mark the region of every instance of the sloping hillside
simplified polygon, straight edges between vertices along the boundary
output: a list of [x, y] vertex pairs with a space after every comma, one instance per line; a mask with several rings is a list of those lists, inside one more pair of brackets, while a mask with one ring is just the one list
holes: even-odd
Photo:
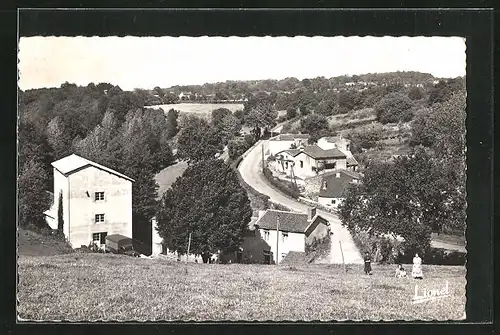
[[68, 243], [57, 237], [38, 233], [33, 231], [20, 228], [18, 232], [18, 255], [23, 256], [49, 256], [66, 254], [74, 252]]

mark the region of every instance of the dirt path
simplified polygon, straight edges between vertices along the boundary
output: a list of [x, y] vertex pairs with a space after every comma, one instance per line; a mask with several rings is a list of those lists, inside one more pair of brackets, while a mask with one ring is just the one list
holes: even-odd
[[[272, 187], [263, 176], [261, 170], [261, 153], [262, 143], [261, 143], [248, 153], [239, 166], [239, 170], [245, 182], [258, 191], [269, 196], [271, 201], [278, 203], [287, 207], [294, 211], [306, 214], [308, 206], [286, 196]], [[345, 262], [352, 264], [361, 264], [363, 261], [359, 251], [353, 241], [352, 237], [346, 228], [342, 226], [339, 218], [335, 215], [321, 210], [317, 210], [318, 213], [330, 222], [333, 234], [331, 241], [330, 263], [335, 264], [342, 264], [342, 256], [339, 242], [341, 242]]]

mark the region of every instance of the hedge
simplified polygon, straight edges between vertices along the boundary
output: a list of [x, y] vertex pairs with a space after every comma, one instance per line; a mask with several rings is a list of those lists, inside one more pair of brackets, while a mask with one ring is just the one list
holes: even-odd
[[287, 195], [295, 199], [299, 199], [300, 195], [301, 196], [299, 191], [297, 187], [293, 184], [291, 182], [287, 182], [281, 181], [274, 177], [271, 171], [266, 167], [263, 168], [263, 173], [266, 179], [274, 186]]
[[[392, 264], [395, 263], [400, 263], [411, 264], [413, 259], [414, 254], [404, 253], [404, 243], [391, 238], [383, 237], [370, 236], [365, 232], [358, 232], [350, 230], [354, 243], [361, 253], [370, 252], [375, 262]], [[428, 252], [423, 255], [422, 260], [424, 264], [441, 265], [465, 265], [466, 261], [466, 253], [458, 251], [453, 251], [440, 248], [430, 248]]]

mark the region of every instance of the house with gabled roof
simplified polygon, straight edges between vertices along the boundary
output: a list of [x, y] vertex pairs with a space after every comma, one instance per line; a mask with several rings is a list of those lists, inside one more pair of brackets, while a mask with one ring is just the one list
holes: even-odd
[[266, 155], [275, 155], [279, 152], [295, 147], [296, 148], [302, 145], [306, 145], [309, 138], [309, 134], [281, 134], [271, 137], [267, 143], [267, 147], [265, 150]]
[[318, 201], [319, 204], [336, 209], [345, 199], [347, 187], [351, 184], [355, 184], [359, 183], [361, 179], [361, 175], [356, 172], [348, 170], [338, 170], [322, 175], [321, 185], [319, 190]]
[[132, 187], [133, 179], [110, 168], [73, 154], [52, 163], [54, 180], [53, 201], [51, 208], [44, 213], [46, 221], [52, 229], [58, 229], [59, 225], [58, 211], [60, 202], [62, 206], [62, 222], [63, 232], [67, 240], [74, 249], [92, 243], [99, 245], [105, 245], [106, 235], [119, 234], [132, 238]]
[[337, 169], [346, 169], [347, 156], [342, 152], [336, 148], [325, 150], [315, 144], [313, 145], [305, 146], [301, 146], [297, 149], [289, 149], [278, 152], [275, 156], [274, 165], [274, 169], [280, 173], [284, 173], [288, 176], [294, 176], [303, 179], [316, 176], [327, 171]]
[[266, 242], [269, 246], [271, 260], [279, 264], [284, 257], [291, 251], [300, 252], [305, 252], [307, 245], [311, 245], [314, 241], [321, 240], [330, 234], [329, 222], [324, 218], [316, 213], [316, 208], [309, 208], [307, 214], [268, 209], [259, 213], [259, 219], [254, 223], [255, 229], [255, 233]]
[[350, 150], [350, 141], [342, 136], [342, 133], [337, 136], [323, 137], [318, 140], [317, 145], [324, 150], [337, 149], [346, 155], [346, 168], [353, 171], [357, 170], [359, 164], [353, 156]]

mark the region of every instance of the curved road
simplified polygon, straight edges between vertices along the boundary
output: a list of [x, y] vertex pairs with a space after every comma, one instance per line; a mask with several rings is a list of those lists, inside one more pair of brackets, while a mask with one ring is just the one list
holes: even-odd
[[[251, 186], [258, 191], [269, 196], [272, 201], [287, 207], [296, 212], [306, 213], [308, 206], [286, 196], [272, 187], [263, 176], [261, 164], [262, 146], [266, 141], [262, 141], [248, 152], [240, 164], [238, 169], [243, 179]], [[345, 263], [350, 264], [362, 264], [363, 260], [358, 250], [353, 241], [352, 237], [346, 228], [342, 226], [339, 218], [335, 215], [318, 209], [316, 212], [329, 221], [331, 226], [331, 231], [333, 232], [331, 249], [329, 263], [336, 264], [342, 264], [342, 257], [339, 240], [341, 242]]]

